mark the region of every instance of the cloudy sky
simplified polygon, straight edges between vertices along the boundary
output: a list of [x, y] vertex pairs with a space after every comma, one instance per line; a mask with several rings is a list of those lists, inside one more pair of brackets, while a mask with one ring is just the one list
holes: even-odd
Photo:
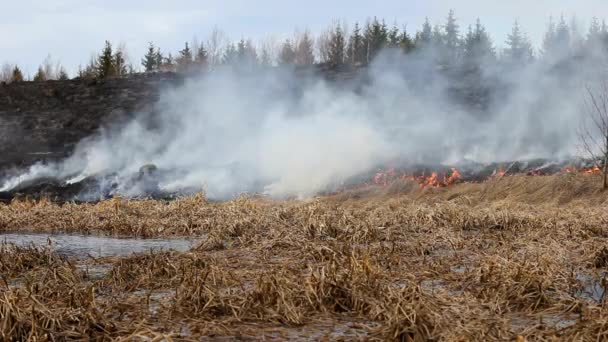
[[407, 24], [410, 31], [418, 30], [427, 15], [433, 24], [443, 23], [449, 9], [454, 9], [462, 29], [479, 17], [492, 34], [498, 46], [502, 46], [514, 20], [518, 19], [535, 43], [539, 43], [549, 16], [575, 16], [581, 25], [587, 26], [591, 17], [608, 13], [608, 0], [598, 0], [387, 0], [377, 1], [355, 0], [309, 0], [305, 1], [283, 0], [118, 0], [1, 0], [0, 21], [0, 62], [18, 63], [28, 73], [32, 74], [47, 54], [60, 61], [72, 72], [81, 64], [86, 64], [92, 54], [103, 46], [104, 40], [125, 44], [133, 62], [138, 65], [149, 41], [153, 41], [165, 51], [178, 51], [186, 40], [205, 40], [213, 27], [218, 27], [234, 40], [244, 37], [258, 40], [265, 39], [272, 34], [282, 37], [293, 33], [295, 29], [308, 29], [318, 33], [334, 20], [351, 23], [375, 16], [385, 18], [388, 23]]

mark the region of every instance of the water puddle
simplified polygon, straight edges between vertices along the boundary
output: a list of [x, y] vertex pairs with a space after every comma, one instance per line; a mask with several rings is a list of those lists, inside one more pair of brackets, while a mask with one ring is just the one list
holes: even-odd
[[187, 239], [154, 239], [124, 238], [108, 237], [89, 235], [53, 234], [19, 233], [0, 233], [0, 242], [4, 242], [22, 246], [32, 245], [40, 247], [49, 245], [57, 254], [72, 257], [119, 257], [128, 256], [134, 253], [143, 253], [153, 250], [175, 250], [180, 252], [184, 252], [189, 250], [199, 242], [199, 238]]
[[584, 273], [579, 273], [575, 276], [581, 287], [577, 292], [577, 296], [584, 299], [599, 303], [604, 299], [605, 295], [605, 289], [602, 283], [602, 278], [606, 276], [606, 274], [596, 275]]

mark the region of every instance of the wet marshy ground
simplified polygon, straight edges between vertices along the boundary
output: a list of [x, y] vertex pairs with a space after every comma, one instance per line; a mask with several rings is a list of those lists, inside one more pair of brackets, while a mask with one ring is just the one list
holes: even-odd
[[11, 233], [0, 233], [0, 242], [22, 246], [32, 246], [41, 247], [48, 246], [53, 252], [63, 256], [79, 258], [94, 257], [92, 258], [109, 257], [121, 257], [154, 251], [173, 250], [184, 252], [196, 245], [199, 239], [195, 238], [187, 239], [181, 238], [165, 239], [159, 238], [144, 239], [138, 238], [126, 238], [108, 237], [93, 235], [61, 234], [51, 234], [20, 232], [15, 232]]
[[[0, 332], [3, 340], [93, 339], [154, 340], [244, 339], [249, 340], [523, 340], [605, 340], [608, 313], [605, 302], [608, 268], [608, 216], [603, 193], [591, 191], [597, 177], [578, 176], [497, 180], [487, 184], [458, 184], [453, 187], [400, 194], [389, 193], [365, 197], [333, 196], [301, 201], [272, 201], [261, 198], [245, 198], [219, 203], [209, 202], [199, 195], [166, 203], [158, 201], [106, 201], [94, 204], [66, 204], [18, 202], [0, 206], [0, 227], [6, 242], [0, 246]], [[19, 233], [19, 227], [30, 227]]]

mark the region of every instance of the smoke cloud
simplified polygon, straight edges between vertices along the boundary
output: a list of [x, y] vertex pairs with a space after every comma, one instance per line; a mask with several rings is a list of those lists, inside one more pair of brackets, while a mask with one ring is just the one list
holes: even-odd
[[138, 114], [134, 120], [117, 127], [105, 127], [96, 135], [81, 142], [71, 157], [59, 164], [34, 166], [18, 177], [5, 180], [2, 191], [10, 190], [22, 182], [44, 176], [76, 182], [91, 176], [106, 176], [119, 185], [111, 191], [127, 196], [137, 196], [148, 191], [145, 187], [135, 186], [127, 180], [144, 165], [153, 164], [162, 171], [158, 187], [163, 191], [205, 191], [210, 198], [225, 198], [244, 192], [264, 192], [274, 197], [307, 196], [335, 188], [349, 178], [387, 164], [399, 162], [445, 164], [469, 160], [488, 162], [532, 158], [565, 158], [577, 153], [577, 129], [581, 118], [580, 104], [585, 84], [601, 73], [601, 64], [590, 57], [583, 57], [573, 64], [563, 59], [549, 65], [534, 62], [521, 68], [505, 63], [482, 64], [475, 72], [462, 73], [463, 77], [450, 77], [449, 70], [437, 68], [432, 50], [424, 50], [405, 56], [388, 50], [350, 82], [329, 82], [318, 76], [288, 68], [249, 70], [222, 69], [187, 81], [183, 85], [163, 92], [153, 111]]

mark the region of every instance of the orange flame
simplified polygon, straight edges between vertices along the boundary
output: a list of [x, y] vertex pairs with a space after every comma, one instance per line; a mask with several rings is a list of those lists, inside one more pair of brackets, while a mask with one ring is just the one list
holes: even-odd
[[580, 172], [587, 174], [591, 174], [600, 173], [601, 171], [601, 169], [597, 165], [592, 168], [589, 169], [585, 169]]

